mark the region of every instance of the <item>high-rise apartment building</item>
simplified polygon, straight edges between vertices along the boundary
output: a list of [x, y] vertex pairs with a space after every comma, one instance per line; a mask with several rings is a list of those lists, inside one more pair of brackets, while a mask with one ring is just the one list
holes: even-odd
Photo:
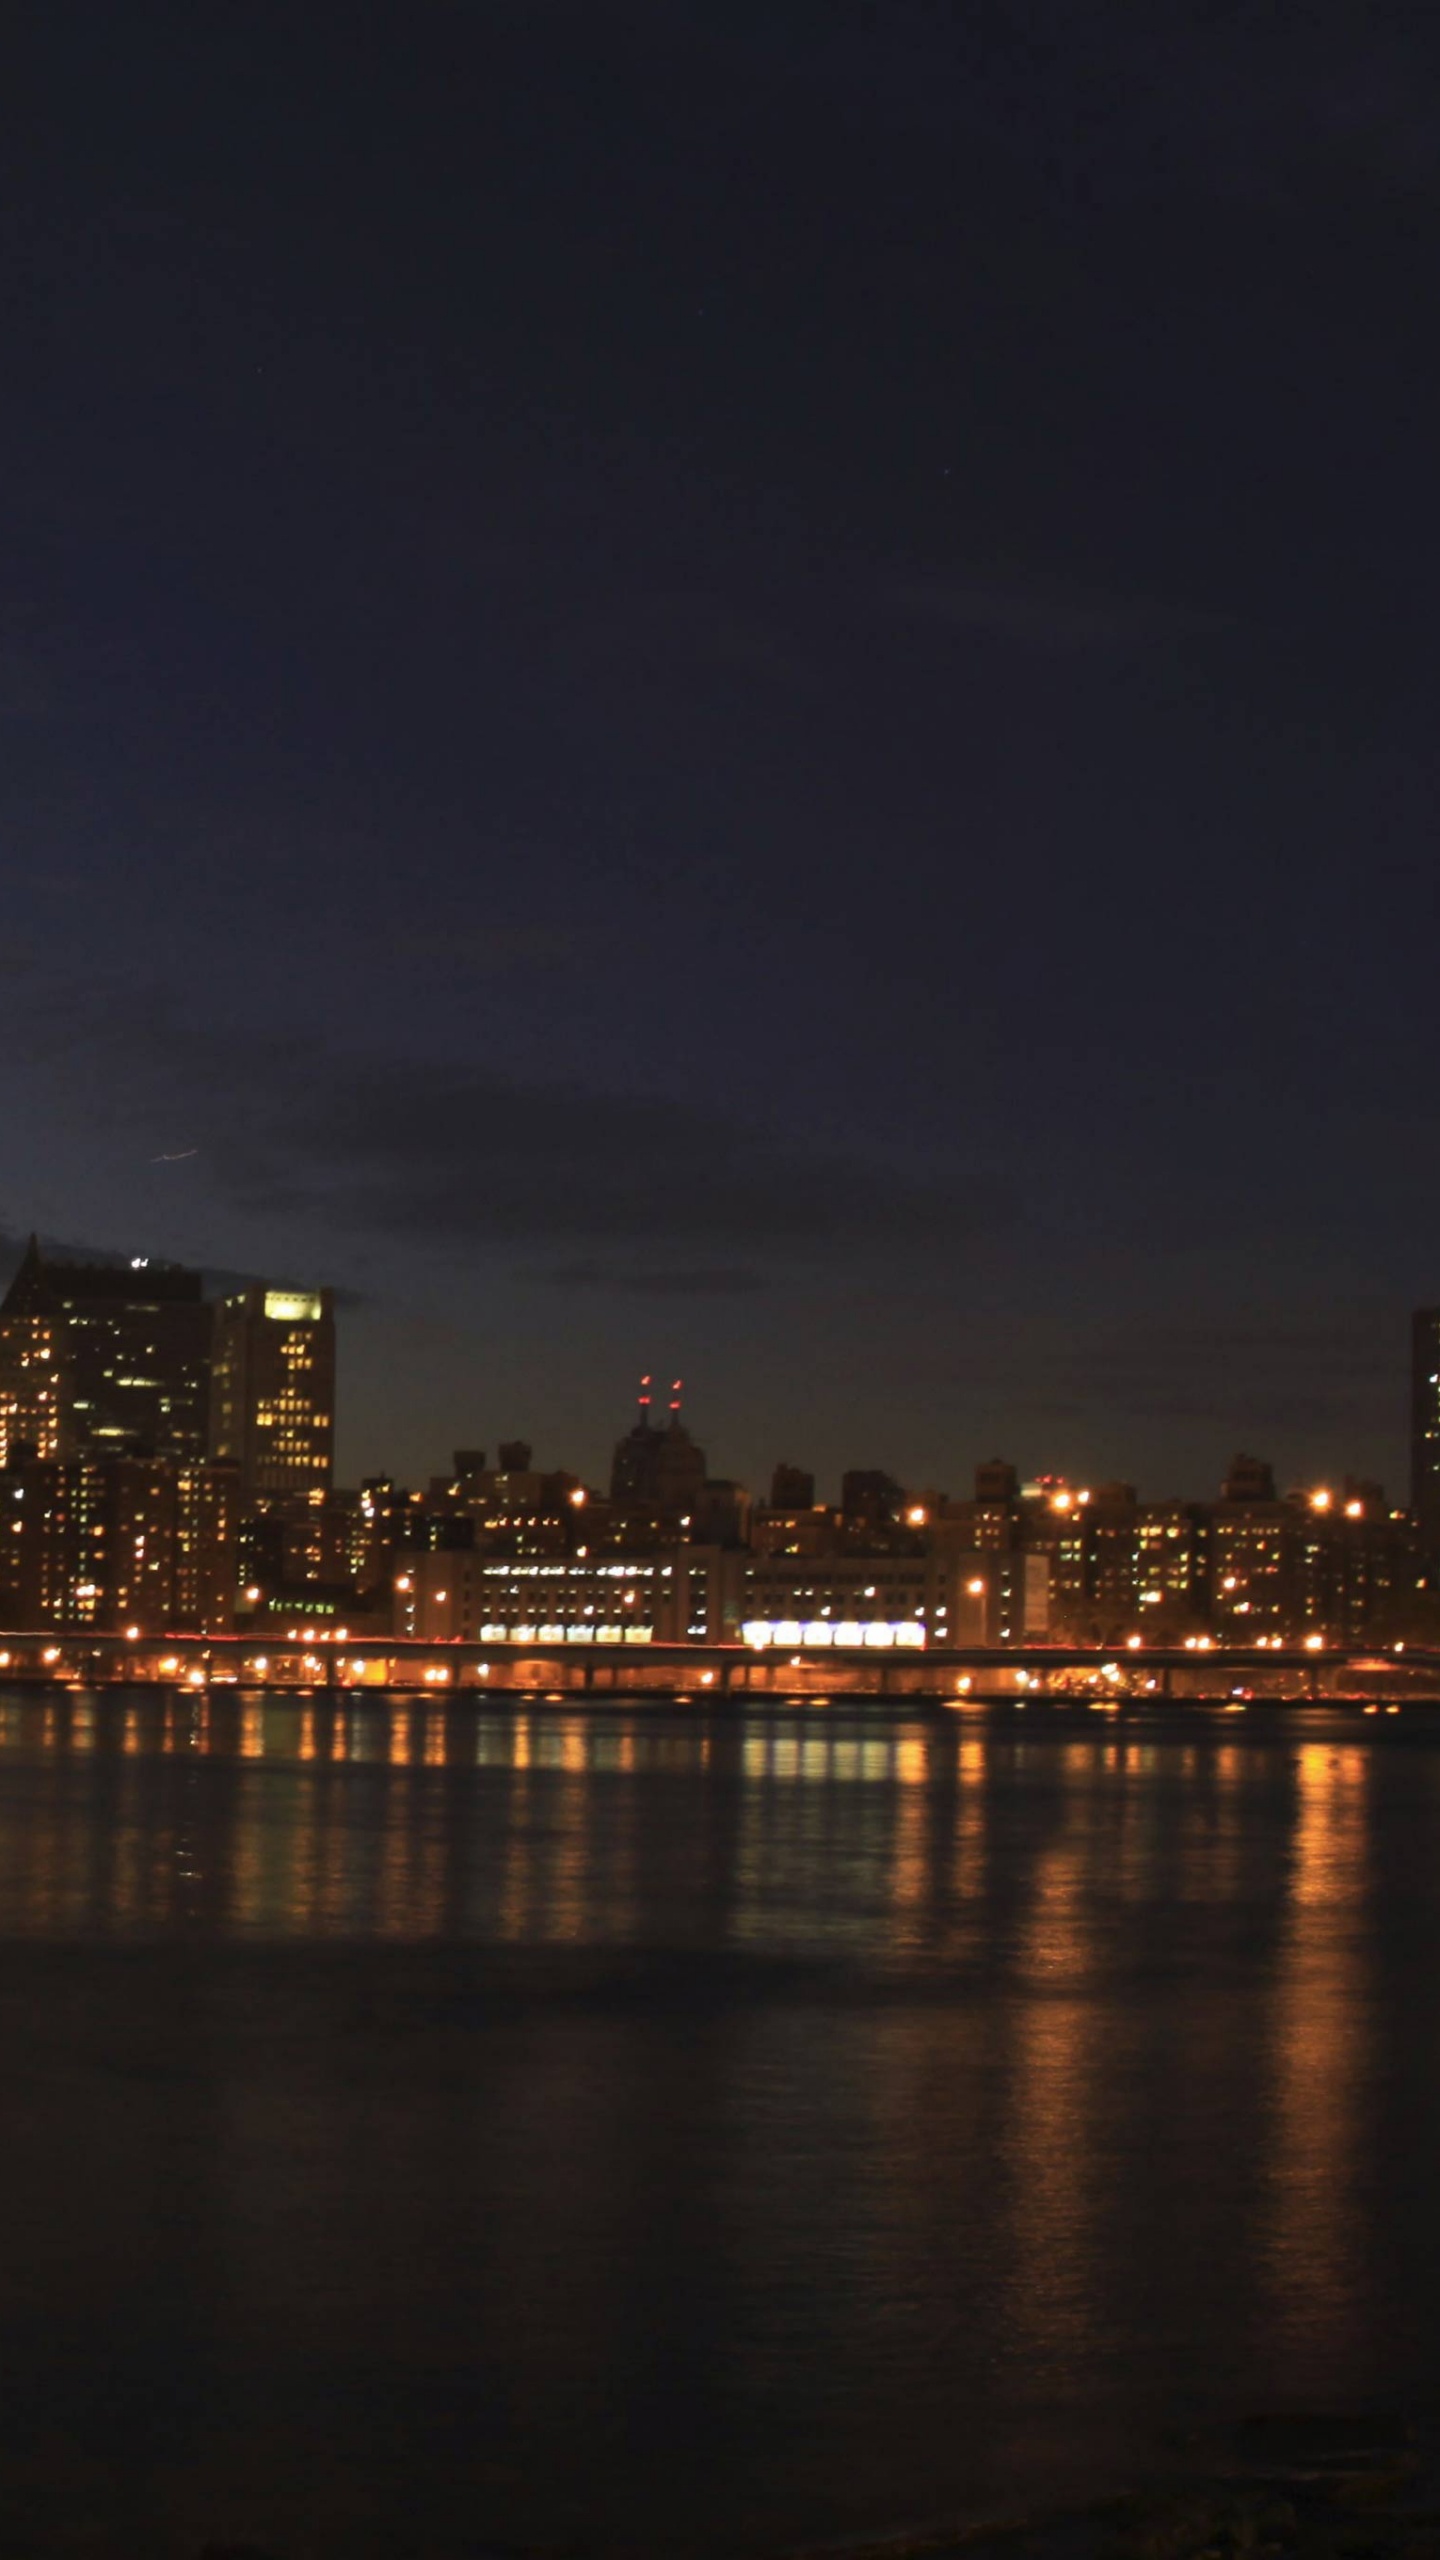
[[332, 1291], [307, 1292], [256, 1285], [223, 1299], [216, 1312], [211, 1429], [211, 1454], [238, 1464], [243, 1496], [298, 1494], [320, 1499], [332, 1483], [335, 1392], [335, 1335]]
[[47, 1255], [33, 1237], [0, 1309], [0, 1464], [23, 1448], [44, 1459], [128, 1456], [199, 1460], [206, 1451], [213, 1313], [203, 1296], [201, 1273], [140, 1256], [125, 1264], [64, 1262]]
[[0, 1472], [0, 1623], [28, 1627], [89, 1627], [111, 1631], [132, 1626], [146, 1633], [183, 1629], [222, 1631], [231, 1623], [235, 1599], [235, 1470], [203, 1460], [111, 1455], [22, 1460]]
[[1175, 1500], [1141, 1505], [1136, 1518], [1134, 1567], [1136, 1624], [1151, 1640], [1166, 1641], [1203, 1627], [1208, 1619], [1211, 1515], [1206, 1505]]

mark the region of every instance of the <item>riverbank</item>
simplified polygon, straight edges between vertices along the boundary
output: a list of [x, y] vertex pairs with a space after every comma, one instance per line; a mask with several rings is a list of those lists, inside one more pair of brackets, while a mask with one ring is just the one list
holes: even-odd
[[1259, 2415], [1240, 2424], [1230, 2442], [1167, 2488], [1115, 2495], [1072, 2509], [951, 2530], [942, 2529], [788, 2554], [786, 2560], [968, 2560], [1440, 2560], [1440, 2491], [1433, 2456], [1408, 2418], [1370, 2412]]

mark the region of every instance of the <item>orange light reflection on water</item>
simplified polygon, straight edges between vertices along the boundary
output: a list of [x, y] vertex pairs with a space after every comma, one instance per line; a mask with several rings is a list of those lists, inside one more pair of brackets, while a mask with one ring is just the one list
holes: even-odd
[[1369, 1887], [1371, 1753], [1361, 1748], [1314, 1743], [1301, 1746], [1294, 1760], [1295, 1804], [1286, 1913], [1276, 1969], [1271, 2042], [1270, 2154], [1264, 2168], [1268, 2200], [1264, 2253], [1279, 2322], [1294, 2332], [1321, 2330], [1363, 2278], [1357, 2255], [1363, 2225], [1353, 2205], [1364, 2126], [1364, 2095], [1371, 2073], [1362, 1906]]

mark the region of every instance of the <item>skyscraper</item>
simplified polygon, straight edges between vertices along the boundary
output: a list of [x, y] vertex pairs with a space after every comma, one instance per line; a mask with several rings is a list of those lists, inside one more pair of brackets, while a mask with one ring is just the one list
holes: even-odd
[[672, 1388], [667, 1425], [662, 1431], [651, 1423], [650, 1379], [642, 1379], [637, 1422], [617, 1445], [613, 1457], [610, 1494], [617, 1513], [631, 1520], [644, 1518], [669, 1527], [687, 1524], [697, 1510], [706, 1480], [706, 1455], [691, 1438], [681, 1419], [681, 1384], [677, 1380]]
[[1411, 1464], [1410, 1505], [1424, 1556], [1440, 1556], [1440, 1306], [1417, 1309], [1412, 1316], [1410, 1452]]
[[255, 1285], [222, 1301], [217, 1311], [211, 1429], [212, 1455], [238, 1463], [243, 1496], [299, 1494], [319, 1499], [332, 1485], [335, 1387], [335, 1341], [332, 1291], [306, 1292]]
[[44, 1459], [119, 1456], [202, 1458], [206, 1448], [213, 1318], [198, 1272], [142, 1256], [123, 1264], [62, 1262], [43, 1253], [33, 1236], [0, 1310], [0, 1465], [22, 1445]]

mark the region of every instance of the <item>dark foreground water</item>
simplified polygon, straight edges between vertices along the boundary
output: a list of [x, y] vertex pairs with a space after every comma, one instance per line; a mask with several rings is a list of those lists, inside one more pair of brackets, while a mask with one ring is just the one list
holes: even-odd
[[499, 1712], [0, 1696], [0, 2546], [177, 2552], [245, 2537], [287, 2555], [472, 2554], [490, 2547], [720, 2554], [883, 2529], [1125, 2482], [1188, 2428], [1275, 2403], [1440, 2402], [1440, 1710], [1098, 1716], [1041, 1707], [927, 1724], [866, 1715]]

